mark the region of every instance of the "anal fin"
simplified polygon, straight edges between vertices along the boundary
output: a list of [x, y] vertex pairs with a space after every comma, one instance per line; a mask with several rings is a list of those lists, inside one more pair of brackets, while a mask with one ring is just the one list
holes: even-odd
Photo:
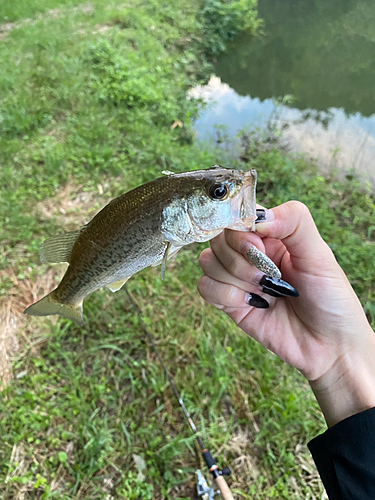
[[125, 279], [120, 280], [107, 285], [107, 288], [113, 292], [115, 292], [121, 289], [122, 286], [127, 282], [129, 278], [125, 278]]

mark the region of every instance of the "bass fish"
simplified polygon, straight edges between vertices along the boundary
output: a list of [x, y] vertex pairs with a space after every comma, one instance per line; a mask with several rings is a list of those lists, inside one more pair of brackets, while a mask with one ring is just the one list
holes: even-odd
[[69, 266], [57, 288], [40, 300], [27, 308], [23, 313], [36, 316], [60, 315], [82, 325], [84, 321], [82, 303], [88, 295], [105, 286], [114, 292], [120, 289], [131, 276], [144, 268], [161, 264], [161, 276], [163, 280], [167, 259], [173, 256], [184, 246], [194, 242], [205, 242], [215, 237], [226, 228], [242, 231], [255, 230], [256, 210], [256, 185], [257, 175], [254, 169], [246, 172], [215, 166], [209, 169], [175, 174], [170, 173], [138, 187], [111, 201], [87, 224], [80, 229], [47, 239], [40, 247], [40, 258], [42, 263], [53, 263], [68, 262]]

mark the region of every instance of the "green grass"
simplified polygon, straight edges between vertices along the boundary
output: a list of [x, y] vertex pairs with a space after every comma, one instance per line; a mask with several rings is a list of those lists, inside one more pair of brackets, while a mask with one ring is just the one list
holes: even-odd
[[[77, 2], [46, 2], [0, 3], [1, 18], [16, 25], [0, 40], [0, 166], [1, 305], [18, 311], [33, 289], [51, 269], [39, 264], [37, 249], [45, 237], [63, 229], [74, 229], [110, 199], [140, 183], [158, 176], [163, 169], [181, 171], [207, 167], [215, 163], [229, 164], [225, 150], [195, 144], [192, 123], [200, 103], [185, 100], [187, 89], [207, 79], [211, 71], [208, 56], [220, 50], [235, 33], [234, 23], [246, 2], [233, 2], [233, 20], [230, 8], [216, 14], [215, 25], [207, 25], [207, 17], [195, 1], [166, 3], [136, 1], [131, 4], [94, 0], [88, 8]], [[13, 365], [15, 378], [2, 393], [0, 465], [1, 499], [130, 499], [193, 498], [194, 471], [203, 465], [195, 443], [124, 292], [112, 293], [102, 290], [85, 300], [86, 325], [80, 328], [63, 319], [16, 318], [22, 347]], [[148, 269], [129, 280], [129, 289], [142, 309], [143, 317], [157, 343], [160, 352], [206, 442], [222, 466], [232, 466], [231, 485], [238, 499], [320, 498], [322, 489], [305, 444], [325, 427], [307, 384], [297, 372], [241, 333], [223, 314], [202, 302], [195, 288], [200, 273], [197, 259], [203, 245], [193, 245], [181, 251], [161, 282], [158, 269]], [[259, 176], [259, 201], [269, 206], [295, 198], [308, 203], [321, 231], [350, 278], [373, 324], [375, 315], [375, 294], [371, 280], [375, 270], [375, 224], [374, 197], [363, 191], [355, 179], [342, 182], [319, 175], [314, 165], [285, 156], [277, 147], [265, 147], [264, 140], [252, 135], [244, 137], [246, 164], [232, 160], [233, 166], [256, 166]], [[138, 481], [133, 454], [142, 456], [147, 464], [144, 481]], [[205, 6], [217, 10], [219, 2], [205, 2]], [[179, 119], [184, 126], [170, 128]], [[222, 26], [231, 26], [226, 36]], [[240, 27], [249, 27], [243, 19]]]

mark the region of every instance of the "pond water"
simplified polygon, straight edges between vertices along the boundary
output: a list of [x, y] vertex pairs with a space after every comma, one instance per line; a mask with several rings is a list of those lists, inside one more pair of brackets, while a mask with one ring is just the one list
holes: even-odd
[[[215, 125], [224, 125], [229, 136], [233, 137], [239, 129], [263, 126], [271, 119], [284, 126], [283, 139], [291, 150], [305, 153], [310, 157], [316, 158], [324, 168], [338, 168], [344, 171], [353, 169], [361, 172], [375, 187], [375, 5], [373, 0], [259, 0], [259, 15], [264, 20], [263, 33], [255, 37], [245, 34], [241, 35], [215, 63], [215, 73], [208, 85], [194, 89], [194, 95], [202, 97], [211, 103], [200, 115], [195, 125], [199, 138], [204, 139], [215, 136]], [[275, 114], [275, 97], [294, 96], [291, 103], [278, 105]]]

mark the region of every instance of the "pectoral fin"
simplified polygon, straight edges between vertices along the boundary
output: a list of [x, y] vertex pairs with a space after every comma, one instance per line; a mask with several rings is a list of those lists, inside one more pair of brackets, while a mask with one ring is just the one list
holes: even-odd
[[163, 257], [161, 265], [161, 280], [163, 280], [165, 272], [167, 259], [168, 259], [168, 255], [171, 245], [170, 241], [169, 243], [168, 241], [167, 244]]
[[54, 263], [69, 262], [70, 255], [73, 247], [81, 231], [81, 229], [75, 231], [69, 232], [64, 234], [49, 238], [43, 242], [39, 250], [40, 259], [42, 263]]
[[176, 255], [178, 251], [182, 248], [181, 246], [177, 247], [174, 246], [170, 243], [166, 242], [164, 243], [168, 246], [167, 247], [162, 258], [152, 264], [152, 267], [156, 267], [161, 264], [162, 264], [161, 275], [162, 279], [163, 279], [166, 267], [166, 261], [171, 258], [175, 255]]
[[125, 279], [114, 282], [108, 285], [107, 284], [107, 288], [111, 290], [113, 292], [115, 292], [121, 289], [122, 286], [127, 282], [129, 278], [125, 278]]

